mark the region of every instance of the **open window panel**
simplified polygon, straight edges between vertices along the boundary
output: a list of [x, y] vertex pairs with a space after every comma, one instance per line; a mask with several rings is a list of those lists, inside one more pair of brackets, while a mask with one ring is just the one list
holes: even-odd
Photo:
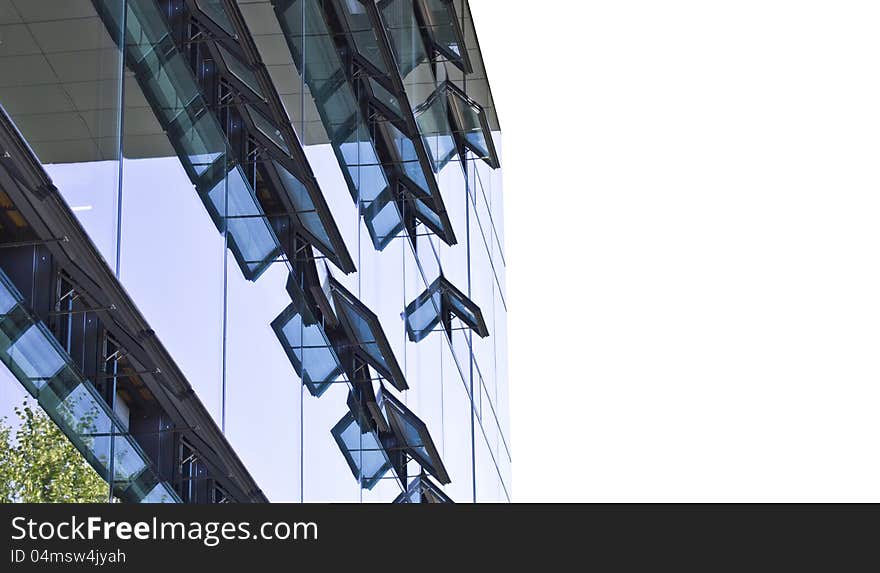
[[459, 68], [463, 72], [469, 74], [474, 72], [464, 40], [464, 34], [460, 24], [453, 0], [418, 0], [421, 17], [428, 35], [431, 41], [431, 46], [436, 52]]
[[305, 292], [296, 284], [296, 280], [291, 275], [287, 287], [288, 291], [294, 290], [293, 301], [271, 324], [295, 371], [309, 391], [314, 397], [319, 397], [334, 383], [339, 381], [343, 373], [339, 358], [328, 337], [323, 324], [309, 308]]
[[455, 502], [443, 492], [437, 484], [430, 480], [424, 472], [412, 480], [405, 493], [404, 491], [392, 502], [398, 504], [450, 504]]
[[500, 163], [494, 143], [486, 114], [482, 106], [472, 99], [460, 88], [451, 82], [447, 81], [443, 84], [442, 88], [447, 94], [449, 106], [449, 114], [456, 136], [459, 140], [459, 145], [472, 151], [494, 169], [500, 168]]
[[405, 308], [404, 314], [405, 324], [409, 339], [414, 342], [418, 342], [426, 337], [440, 322], [451, 337], [452, 331], [452, 316], [457, 317], [480, 337], [484, 338], [489, 335], [488, 329], [480, 308], [470, 299], [443, 276], [441, 275], [420, 295]]
[[324, 3], [325, 9], [335, 8], [337, 16], [336, 21], [344, 26], [344, 32], [347, 36], [355, 54], [365, 63], [372, 75], [388, 76], [392, 67], [381, 43], [382, 40], [377, 32], [367, 6], [363, 0], [333, 0]]
[[335, 314], [351, 342], [351, 348], [357, 357], [370, 366], [382, 377], [387, 380], [396, 388], [402, 391], [408, 389], [408, 385], [378, 318], [372, 311], [330, 275], [328, 273], [327, 282]]
[[370, 490], [385, 476], [392, 467], [392, 463], [388, 453], [380, 441], [376, 430], [366, 423], [363, 418], [348, 411], [339, 422], [332, 428], [331, 433], [355, 478], [360, 483], [362, 488]]
[[195, 6], [198, 10], [208, 16], [212, 23], [221, 29], [230, 36], [235, 37], [237, 32], [226, 10], [225, 4], [224, 0], [188, 0], [188, 3]]
[[[265, 155], [265, 160], [259, 162], [261, 168], [258, 172], [258, 187], [262, 174], [277, 189], [282, 189], [286, 199], [285, 204], [278, 206], [289, 215], [296, 234], [314, 247], [346, 274], [355, 271], [355, 265], [323, 195], [314, 180], [310, 180], [306, 183], [294, 174], [294, 166], [289, 158], [270, 154]], [[276, 229], [283, 246], [291, 242], [283, 226]], [[298, 257], [290, 257], [296, 264], [300, 262]]]
[[203, 202], [221, 233], [228, 232], [228, 246], [246, 279], [254, 281], [280, 256], [281, 250], [276, 236], [261, 206], [251, 185], [240, 166], [236, 165], [207, 192], [200, 192]]
[[217, 41], [212, 44], [208, 44], [211, 48], [211, 52], [219, 66], [220, 71], [244, 98], [251, 101], [256, 100], [267, 101], [255, 70], [247, 61], [246, 57], [237, 44], [230, 42]]
[[451, 481], [439, 455], [425, 423], [382, 386], [377, 395], [378, 403], [390, 426], [395, 446], [409, 454], [426, 471], [432, 475], [442, 484], [447, 484]]
[[415, 70], [425, 63], [431, 60], [416, 15], [414, 0], [377, 0], [376, 8], [381, 16], [381, 26], [387, 35], [392, 48], [400, 77], [405, 79]]
[[391, 123], [386, 122], [376, 127], [388, 152], [386, 159], [388, 171], [392, 173], [392, 179], [398, 188], [404, 224], [411, 230], [413, 217], [426, 225], [429, 229], [449, 245], [454, 245], [457, 241], [442, 198], [436, 179], [421, 138], [411, 139]]

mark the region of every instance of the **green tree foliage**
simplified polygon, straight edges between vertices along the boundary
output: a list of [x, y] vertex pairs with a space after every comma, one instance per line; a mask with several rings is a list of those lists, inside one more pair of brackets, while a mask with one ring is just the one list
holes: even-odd
[[20, 421], [18, 427], [11, 426], [5, 418], [0, 419], [0, 502], [56, 503], [63, 502], [106, 502], [108, 485], [94, 470], [50, 418], [39, 407], [33, 408], [26, 402], [20, 407], [16, 407], [15, 412]]

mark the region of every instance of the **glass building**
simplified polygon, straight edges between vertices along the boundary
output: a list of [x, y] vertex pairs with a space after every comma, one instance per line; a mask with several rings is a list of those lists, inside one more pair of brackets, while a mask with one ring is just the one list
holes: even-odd
[[500, 129], [467, 0], [0, 0], [0, 402], [0, 417], [25, 399], [39, 404], [108, 484], [108, 497], [127, 502], [349, 501], [432, 503], [510, 500], [511, 467], [507, 385], [505, 272]]

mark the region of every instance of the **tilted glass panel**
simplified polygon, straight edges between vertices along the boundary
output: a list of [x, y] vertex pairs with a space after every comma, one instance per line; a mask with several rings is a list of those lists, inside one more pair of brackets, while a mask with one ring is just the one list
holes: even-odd
[[388, 108], [399, 118], [403, 118], [403, 111], [399, 99], [371, 76], [369, 79], [370, 86], [372, 90], [374, 98], [383, 104]]
[[[430, 316], [429, 310], [434, 308], [437, 315], [432, 318], [448, 320], [450, 311], [454, 314], [481, 337], [485, 338], [489, 333], [480, 308], [463, 293], [441, 275], [434, 283], [405, 308], [404, 313], [407, 329], [410, 339], [416, 342], [424, 338], [428, 333], [418, 327], [422, 324], [426, 323]], [[434, 304], [428, 304], [433, 300]]]
[[300, 312], [305, 297], [301, 294], [300, 301], [294, 301], [273, 321], [272, 326], [296, 371], [313, 396], [319, 397], [329, 386], [341, 376], [342, 370], [338, 358], [323, 329], [315, 320], [308, 310]]
[[404, 227], [400, 211], [396, 202], [392, 200], [389, 190], [385, 189], [376, 200], [363, 206], [363, 216], [375, 248], [380, 251], [384, 249]]
[[441, 276], [436, 282], [452, 312], [480, 336], [484, 338], [490, 335], [481, 310], [478, 305], [469, 298], [445, 278]]
[[439, 487], [430, 480], [425, 474], [421, 474], [412, 481], [406, 491], [402, 493], [395, 499], [393, 503], [409, 503], [413, 504], [432, 503], [455, 503], [448, 496], [441, 491]]
[[432, 293], [429, 291], [424, 293], [411, 303], [407, 307], [404, 313], [407, 332], [409, 337], [413, 342], [417, 342], [425, 338], [438, 323], [440, 318], [441, 300], [440, 293], [436, 291]]
[[335, 311], [349, 336], [357, 345], [364, 355], [364, 359], [399, 390], [404, 390], [408, 387], [386, 336], [377, 316], [358, 300], [335, 280], [330, 277], [330, 287], [332, 292]]
[[455, 92], [450, 92], [449, 102], [459, 130], [462, 135], [478, 155], [482, 157], [488, 157], [490, 153], [486, 138], [480, 119], [481, 110], [477, 109], [457, 95]]
[[430, 99], [428, 103], [420, 110], [416, 118], [420, 132], [434, 164], [434, 170], [438, 173], [450, 161], [457, 151], [447, 112], [446, 99], [439, 94]]
[[144, 497], [141, 501], [141, 503], [176, 503], [177, 494], [165, 483], [157, 483]]
[[379, 45], [379, 41], [366, 9], [359, 0], [336, 0], [337, 5], [353, 38], [358, 53], [371, 64], [384, 74], [388, 75], [388, 70], [383, 58]]
[[235, 166], [225, 179], [216, 184], [207, 195], [218, 222], [226, 221], [226, 227], [233, 242], [230, 246], [246, 278], [253, 280], [276, 258], [280, 250], [270, 225], [262, 210], [250, 185], [245, 178], [240, 166]]
[[[45, 325], [33, 317], [23, 304], [23, 298], [4, 272], [0, 271], [0, 308], [6, 308], [0, 318], [0, 359], [27, 390], [102, 478], [107, 479], [112, 455], [114, 494], [126, 501], [141, 501], [142, 484], [154, 484], [159, 482], [149, 463], [149, 459], [125, 429], [121, 422], [91, 384], [80, 375], [67, 354]], [[170, 501], [180, 501], [174, 494]], [[113, 443], [112, 454], [110, 444], [112, 439]]]
[[386, 126], [393, 140], [393, 143], [400, 161], [399, 163], [404, 175], [426, 193], [430, 193], [430, 188], [424, 171], [420, 162], [414, 145], [411, 139], [405, 135], [393, 125], [389, 123]]
[[272, 161], [281, 182], [296, 211], [296, 215], [303, 226], [319, 244], [317, 246], [328, 255], [338, 255], [333, 248], [329, 234], [321, 219], [320, 215], [311, 199], [311, 196], [303, 183], [278, 162]]
[[181, 148], [183, 155], [180, 157], [185, 167], [189, 167], [197, 176], [201, 176], [225, 154], [225, 137], [213, 115], [207, 112], [194, 119], [188, 113], [179, 115], [175, 125], [175, 130], [178, 135], [175, 140], [176, 144]]
[[138, 64], [138, 69], [148, 82], [160, 120], [164, 120], [166, 125], [170, 124], [194, 101], [200, 97], [199, 89], [183, 56], [175, 52], [166, 59], [160, 56], [157, 52], [153, 51], [146, 55]]
[[58, 374], [65, 365], [65, 361], [56, 345], [51, 343], [52, 336], [43, 324], [33, 324], [7, 349], [9, 357], [32, 382], [36, 387], [40, 388], [45, 385], [46, 381]]
[[463, 40], [460, 28], [456, 20], [455, 8], [450, 1], [440, 0], [421, 0], [427, 12], [428, 32], [437, 50], [461, 68], [465, 67], [462, 56], [467, 54], [463, 46]]
[[343, 172], [353, 199], [361, 204], [365, 222], [375, 248], [381, 251], [404, 226], [399, 211], [390, 194], [387, 177], [379, 161], [372, 135], [362, 117], [357, 99], [351, 85], [347, 80], [344, 67], [333, 42], [320, 5], [316, 0], [295, 0], [276, 5], [276, 12], [295, 62], [313, 95], [317, 110]]
[[390, 0], [380, 7], [381, 14], [389, 36], [401, 77], [405, 78], [422, 63], [429, 60], [414, 11], [413, 0]]
[[352, 413], [348, 412], [334, 427], [331, 432], [350, 468], [355, 478], [360, 481], [361, 485], [364, 489], [372, 489], [391, 467], [391, 463], [387, 454], [379, 442], [373, 430], [369, 429], [362, 430]]
[[249, 115], [255, 126], [260, 132], [274, 143], [287, 154], [289, 155], [289, 149], [280, 130], [275, 123], [260, 112], [252, 105], [246, 104]]
[[196, 4], [200, 10], [209, 16], [213, 22], [214, 22], [231, 36], [235, 36], [236, 32], [227, 14], [223, 5], [223, 0], [196, 0]]
[[378, 401], [384, 412], [402, 447], [427, 471], [444, 484], [450, 483], [449, 477], [437, 451], [426, 425], [411, 411], [401, 402], [382, 388], [379, 393]]
[[222, 43], [217, 42], [216, 45], [226, 66], [231, 73], [261, 98], [265, 99], [260, 88], [260, 85], [255, 73], [248, 65], [243, 62], [236, 56], [223, 47]]
[[346, 167], [358, 188], [361, 202], [369, 203], [375, 200], [384, 189], [388, 186], [386, 177], [377, 157], [372, 141], [365, 136], [362, 140], [355, 139], [341, 144], [340, 148]]

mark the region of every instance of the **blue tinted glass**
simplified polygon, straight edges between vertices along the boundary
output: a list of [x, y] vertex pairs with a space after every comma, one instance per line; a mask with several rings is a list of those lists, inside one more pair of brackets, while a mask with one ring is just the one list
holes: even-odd
[[12, 288], [8, 286], [4, 283], [0, 281], [0, 315], [9, 313], [18, 302], [17, 295], [13, 292]]
[[361, 480], [364, 489], [371, 489], [390, 468], [391, 464], [386, 453], [372, 431], [362, 432], [353, 415], [349, 413], [333, 428], [332, 433], [336, 441], [347, 461], [355, 478]]
[[443, 226], [439, 217], [429, 206], [419, 199], [414, 199], [413, 204], [420, 217], [426, 219], [437, 227], [442, 228]]
[[[277, 247], [274, 234], [257, 202], [250, 185], [245, 179], [239, 165], [228, 173], [227, 180], [221, 180], [208, 194], [212, 204], [221, 219], [226, 218], [226, 226], [248, 269], [247, 276], [266, 264], [268, 260], [274, 258]], [[226, 202], [227, 195], [229, 200], [227, 207]]]
[[472, 311], [464, 305], [462, 301], [451, 292], [448, 299], [454, 310], [457, 315], [475, 329], [477, 328], [478, 320]]
[[417, 125], [434, 163], [435, 172], [439, 172], [456, 153], [456, 147], [446, 112], [445, 98], [437, 97], [417, 116]]
[[364, 317], [353, 307], [344, 302], [339, 305], [339, 309], [344, 313], [355, 333], [357, 338], [357, 342], [366, 353], [377, 362], [382, 367], [387, 371], [389, 367], [376, 342], [378, 339], [371, 326], [369, 321]]
[[387, 180], [383, 170], [379, 163], [373, 143], [365, 136], [363, 141], [351, 141], [343, 143], [339, 146], [347, 168], [353, 181], [359, 192], [360, 202], [372, 202], [387, 186]]
[[393, 408], [388, 411], [390, 415], [395, 417], [399, 423], [398, 427], [403, 435], [401, 436], [404, 440], [407, 446], [413, 450], [422, 457], [423, 461], [430, 463], [431, 459], [427, 450], [424, 445], [422, 436], [418, 428], [402, 413]]
[[489, 157], [490, 153], [486, 138], [480, 118], [482, 110], [474, 108], [471, 104], [463, 100], [459, 95], [454, 92], [450, 92], [449, 102], [460, 131], [465, 139], [481, 157]]
[[308, 388], [311, 394], [319, 397], [336, 378], [341, 374], [341, 369], [335, 352], [330, 345], [322, 328], [317, 324], [303, 325], [302, 316], [295, 311], [294, 304], [286, 312], [294, 312], [288, 322], [282, 325], [280, 335], [282, 344], [289, 349], [292, 354], [294, 368]]
[[387, 193], [386, 196], [381, 197], [377, 200], [365, 210], [364, 215], [365, 223], [370, 233], [375, 248], [379, 250], [384, 249], [403, 227], [403, 224], [399, 210], [396, 203], [387, 198]]
[[287, 194], [293, 204], [299, 218], [303, 225], [320, 243], [320, 248], [328, 254], [335, 254], [335, 250], [331, 246], [330, 237], [317, 211], [309, 193], [304, 185], [292, 174], [278, 162], [274, 162], [275, 167]]
[[388, 124], [389, 131], [393, 137], [395, 146], [402, 165], [403, 172], [426, 193], [430, 193], [430, 188], [424, 171], [420, 162], [414, 145], [411, 139], [406, 136], [391, 124]]

